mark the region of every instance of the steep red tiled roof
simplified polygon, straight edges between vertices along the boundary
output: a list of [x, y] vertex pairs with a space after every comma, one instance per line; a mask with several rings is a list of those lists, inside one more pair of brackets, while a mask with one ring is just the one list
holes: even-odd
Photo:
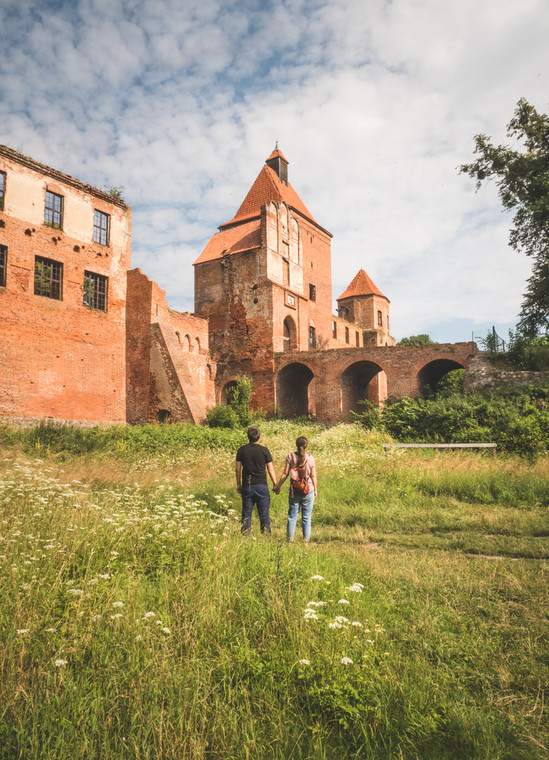
[[376, 295], [386, 298], [382, 292], [381, 292], [362, 268], [359, 271], [343, 294], [339, 296], [338, 301], [343, 299], [357, 296]]
[[236, 225], [227, 229], [222, 229], [213, 235], [203, 251], [194, 264], [201, 263], [219, 258], [223, 255], [236, 253], [260, 247], [261, 243], [260, 219], [254, 219], [246, 222]]
[[[264, 165], [246, 197], [232, 220], [220, 227], [224, 227], [237, 221], [260, 215], [261, 208], [267, 201], [283, 202], [292, 207], [312, 221], [316, 223], [311, 214], [290, 184], [283, 183], [273, 169], [268, 166]], [[275, 155], [278, 151], [274, 151], [271, 157]]]

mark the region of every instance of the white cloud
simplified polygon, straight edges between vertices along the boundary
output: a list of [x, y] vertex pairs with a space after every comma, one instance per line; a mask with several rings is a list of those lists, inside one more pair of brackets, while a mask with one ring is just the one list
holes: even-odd
[[1, 141], [97, 186], [125, 185], [127, 201], [133, 205], [133, 262], [166, 289], [173, 308], [192, 309], [192, 263], [218, 226], [233, 216], [277, 139], [290, 162], [290, 180], [318, 222], [333, 233], [334, 297], [340, 294], [362, 266], [391, 300], [393, 330], [397, 336], [445, 327], [451, 340], [472, 323], [514, 323], [530, 264], [507, 247], [508, 216], [502, 214], [493, 187], [474, 193], [472, 181], [457, 174], [457, 167], [472, 157], [473, 134], [484, 131], [501, 142], [516, 103], [523, 95], [542, 111], [547, 108], [549, 14], [542, 0], [464, 0], [455, 4], [434, 0], [277, 0], [271, 3], [204, 0], [73, 0], [18, 3], [5, 0], [0, 11], [5, 46], [0, 81]]

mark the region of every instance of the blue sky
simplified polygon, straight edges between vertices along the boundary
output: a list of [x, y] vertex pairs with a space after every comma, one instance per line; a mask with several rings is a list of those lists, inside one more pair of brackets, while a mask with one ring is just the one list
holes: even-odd
[[193, 311], [193, 262], [218, 226], [232, 217], [277, 141], [290, 163], [288, 178], [319, 223], [333, 233], [332, 251], [334, 300], [362, 266], [391, 301], [392, 331], [396, 337], [426, 332], [439, 341], [468, 340], [493, 325], [504, 338], [516, 321], [530, 262], [507, 247], [510, 217], [502, 213], [494, 186], [475, 193], [473, 182], [457, 172], [458, 165], [472, 158], [473, 136], [481, 131], [505, 142], [505, 128], [521, 96], [544, 112], [549, 106], [549, 7], [544, 0], [284, 0], [1, 0], [0, 15], [3, 43], [0, 83], [0, 142], [98, 187], [125, 186], [124, 199], [133, 207], [132, 265], [140, 267], [166, 290], [171, 308]]

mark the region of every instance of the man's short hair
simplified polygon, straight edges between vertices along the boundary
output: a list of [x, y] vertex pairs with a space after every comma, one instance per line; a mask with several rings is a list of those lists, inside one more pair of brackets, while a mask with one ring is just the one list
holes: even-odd
[[252, 426], [250, 427], [249, 427], [247, 432], [248, 438], [250, 443], [254, 443], [258, 441], [260, 438], [260, 431], [258, 427], [256, 426]]

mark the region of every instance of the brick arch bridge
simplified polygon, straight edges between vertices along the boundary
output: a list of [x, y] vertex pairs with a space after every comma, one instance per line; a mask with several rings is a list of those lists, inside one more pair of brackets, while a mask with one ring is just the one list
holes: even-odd
[[412, 347], [377, 347], [277, 353], [274, 357], [274, 395], [275, 407], [282, 416], [290, 417], [309, 414], [326, 421], [340, 421], [348, 419], [350, 410], [358, 411], [360, 400], [367, 398], [374, 402], [382, 401], [389, 396], [418, 396], [426, 385], [435, 383], [448, 372], [454, 369], [467, 367], [471, 359], [479, 350], [474, 342], [451, 344], [440, 344]]

